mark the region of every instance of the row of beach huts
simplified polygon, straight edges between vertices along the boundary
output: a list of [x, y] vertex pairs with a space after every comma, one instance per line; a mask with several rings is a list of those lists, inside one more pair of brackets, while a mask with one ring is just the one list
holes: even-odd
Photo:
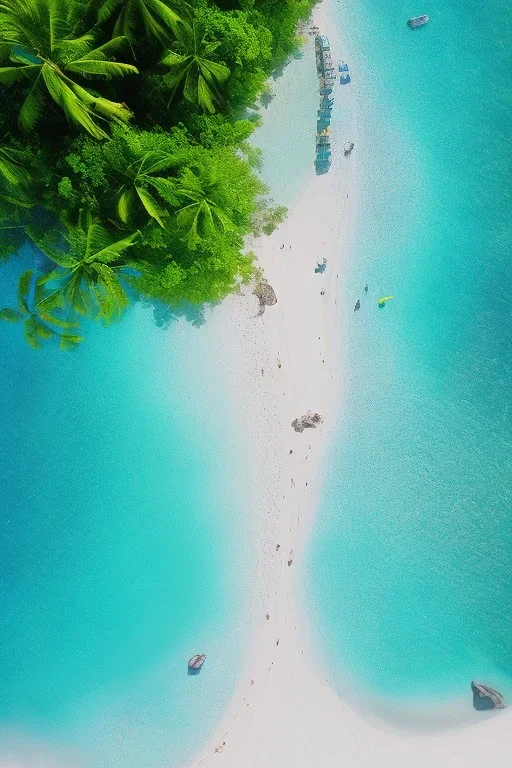
[[317, 116], [315, 163], [316, 173], [321, 175], [329, 170], [331, 163], [331, 130], [330, 126], [332, 109], [334, 101], [332, 94], [335, 81], [335, 72], [331, 56], [329, 40], [326, 35], [316, 35], [315, 40], [315, 47], [317, 74], [319, 81], [320, 105]]
[[[328, 36], [317, 34], [315, 38], [315, 48], [317, 72], [319, 82], [320, 106], [317, 115], [316, 148], [315, 155], [315, 166], [317, 174], [324, 174], [329, 170], [331, 163], [331, 117], [334, 100], [332, 94], [337, 75], [332, 60]], [[347, 85], [351, 80], [347, 63], [341, 63], [338, 67], [341, 85]], [[349, 141], [344, 146], [344, 154], [349, 155], [355, 145]]]

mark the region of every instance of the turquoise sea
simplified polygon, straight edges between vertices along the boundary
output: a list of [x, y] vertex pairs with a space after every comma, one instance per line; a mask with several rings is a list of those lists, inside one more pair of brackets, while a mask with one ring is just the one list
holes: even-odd
[[[67, 354], [50, 347], [34, 352], [24, 344], [20, 327], [3, 324], [0, 330], [2, 348], [1, 431], [3, 454], [0, 470], [2, 533], [0, 540], [0, 764], [6, 754], [20, 766], [51, 765], [86, 768], [153, 768], [178, 764], [201, 746], [217, 723], [236, 682], [245, 632], [240, 625], [247, 567], [241, 568], [245, 546], [241, 512], [245, 498], [246, 456], [230, 414], [225, 384], [208, 328], [170, 319], [160, 310], [134, 306], [122, 322], [107, 329], [91, 326], [82, 347]], [[11, 302], [21, 264], [16, 259], [2, 266], [0, 306]], [[199, 676], [187, 676], [187, 659], [202, 650], [209, 656]], [[33, 255], [26, 247], [18, 259], [29, 263]]]
[[[505, 0], [431, 0], [422, 6], [409, 0], [389, 3], [361, 0], [356, 4], [332, 3], [342, 36], [348, 41], [353, 83], [358, 92], [360, 193], [352, 252], [344, 273], [343, 355], [344, 389], [307, 568], [306, 591], [313, 626], [336, 687], [357, 697], [371, 698], [381, 715], [404, 709], [416, 714], [432, 704], [459, 698], [462, 713], [471, 710], [470, 680], [483, 680], [512, 697], [512, 295], [512, 172], [510, 146], [512, 115], [512, 5]], [[407, 18], [427, 11], [432, 21], [413, 32], [406, 27]], [[337, 123], [343, 125], [343, 92], [337, 88]], [[391, 294], [396, 298], [379, 311], [376, 299]], [[357, 314], [352, 310], [358, 297], [363, 305]]]

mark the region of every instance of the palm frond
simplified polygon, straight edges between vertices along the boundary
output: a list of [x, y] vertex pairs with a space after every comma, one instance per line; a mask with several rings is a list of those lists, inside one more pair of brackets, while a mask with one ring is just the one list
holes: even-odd
[[29, 308], [28, 301], [30, 288], [33, 276], [33, 270], [30, 269], [23, 272], [19, 279], [17, 293], [18, 303], [20, 311], [26, 314], [29, 314]]
[[125, 0], [104, 0], [99, 9], [97, 17], [99, 22], [102, 24], [110, 18], [111, 16], [123, 2]]
[[8, 307], [4, 307], [6, 308], [0, 309], [0, 319], [8, 322], [15, 323], [19, 322], [25, 318], [25, 315], [21, 312], [17, 310]]
[[9, 147], [0, 146], [0, 178], [4, 179], [8, 185], [15, 186], [25, 186], [29, 184], [30, 180], [30, 175], [23, 163], [24, 159], [23, 153], [15, 150]]
[[177, 162], [175, 157], [165, 152], [157, 151], [152, 151], [146, 153], [143, 157], [139, 167], [139, 174], [147, 174], [165, 171], [176, 166]]
[[92, 96], [87, 90], [76, 84], [73, 84], [72, 87], [75, 94], [79, 97], [81, 101], [86, 107], [100, 116], [108, 120], [112, 120], [125, 123], [130, 120], [133, 114], [125, 104], [114, 102], [104, 98]]
[[120, 35], [114, 37], [104, 44], [95, 48], [90, 50], [88, 54], [80, 57], [81, 59], [110, 60], [112, 56], [128, 46], [129, 40], [125, 35]]
[[68, 64], [66, 68], [69, 71], [84, 75], [100, 76], [109, 79], [113, 77], [119, 77], [131, 74], [138, 74], [138, 70], [134, 65], [101, 60], [83, 59], [79, 59]]
[[[62, 108], [69, 120], [83, 128], [95, 138], [100, 139], [108, 136], [97, 124], [91, 115], [91, 109], [79, 99], [77, 95], [49, 65], [45, 64], [42, 69], [42, 74], [49, 93], [56, 103]], [[86, 93], [85, 89], [79, 89]], [[90, 101], [94, 102], [93, 96]]]
[[136, 186], [136, 191], [145, 209], [149, 215], [157, 221], [162, 228], [166, 228], [162, 220], [163, 213], [159, 207], [155, 199], [150, 194], [148, 191], [141, 187]]
[[41, 69], [41, 65], [22, 65], [24, 66], [8, 67], [0, 67], [0, 84], [9, 86], [23, 79], [29, 79], [37, 75]]
[[113, 270], [104, 264], [96, 263], [94, 268], [98, 275], [99, 280], [95, 292], [95, 297], [98, 302], [100, 310], [99, 317], [108, 322], [114, 319], [119, 319], [124, 309], [128, 306], [129, 302], [126, 292], [122, 286]]
[[230, 75], [230, 70], [226, 65], [203, 58], [198, 59], [198, 65], [205, 78], [211, 82], [212, 80], [220, 83], [225, 82]]
[[[197, 102], [201, 108], [211, 114], [215, 113], [214, 95], [210, 86], [206, 82], [203, 76], [200, 74], [197, 79], [196, 94]], [[219, 101], [218, 97], [216, 100]]]
[[82, 57], [86, 57], [87, 53], [91, 51], [94, 41], [94, 36], [91, 34], [84, 34], [78, 38], [61, 40], [54, 48], [54, 53], [61, 64], [65, 67], [70, 62]]
[[173, 32], [176, 35], [184, 23], [181, 17], [176, 13], [165, 3], [160, 0], [145, 0], [145, 5], [163, 24], [166, 29]]
[[41, 346], [41, 340], [39, 335], [37, 326], [34, 317], [31, 316], [25, 320], [24, 325], [24, 335], [26, 343], [33, 349], [39, 349]]
[[135, 197], [135, 193], [133, 188], [129, 188], [124, 190], [120, 196], [117, 203], [117, 213], [120, 219], [124, 224], [128, 223], [132, 210]]
[[198, 232], [199, 220], [201, 209], [201, 203], [192, 203], [180, 210], [176, 217], [176, 222], [179, 228], [186, 230], [186, 239], [190, 248], [194, 249], [201, 238]]
[[122, 253], [134, 244], [140, 233], [135, 232], [128, 236], [119, 240], [113, 242], [108, 232], [102, 226], [95, 224], [91, 224], [88, 230], [87, 237], [87, 246], [83, 261], [87, 263], [98, 262], [106, 264], [119, 258]]
[[192, 57], [188, 55], [179, 54], [173, 51], [167, 51], [165, 56], [161, 59], [160, 63], [170, 67], [173, 69], [176, 69], [186, 62], [191, 61]]
[[[229, 217], [216, 204], [210, 204], [210, 208], [212, 216], [212, 222], [215, 228], [217, 228], [224, 232], [228, 231], [232, 231], [236, 228], [233, 223]], [[214, 219], [219, 223], [216, 227]]]
[[68, 334], [60, 334], [60, 349], [64, 351], [74, 349], [77, 345], [83, 341], [84, 337], [76, 335]]
[[124, 0], [121, 10], [115, 24], [113, 32], [114, 36], [124, 36], [132, 42], [135, 41], [135, 31], [137, 24], [137, 19], [136, 14], [134, 11], [133, 3]]
[[171, 181], [162, 177], [158, 177], [146, 176], [145, 179], [146, 184], [152, 186], [166, 202], [172, 205], [176, 205], [178, 201], [175, 184]]
[[40, 73], [26, 96], [19, 113], [18, 120], [21, 129], [26, 132], [32, 130], [40, 118], [43, 109], [44, 99], [40, 84]]

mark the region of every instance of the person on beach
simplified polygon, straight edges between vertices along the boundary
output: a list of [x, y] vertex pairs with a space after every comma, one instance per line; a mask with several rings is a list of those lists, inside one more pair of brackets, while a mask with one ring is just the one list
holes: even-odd
[[366, 283], [364, 289], [365, 292], [368, 292], [368, 283]]
[[282, 244], [280, 248], [281, 250], [284, 249], [285, 245], [286, 244]]

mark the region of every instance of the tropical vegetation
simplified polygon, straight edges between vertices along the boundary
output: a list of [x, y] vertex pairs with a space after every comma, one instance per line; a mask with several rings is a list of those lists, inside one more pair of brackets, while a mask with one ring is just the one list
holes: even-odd
[[56, 341], [66, 350], [81, 342], [80, 324], [84, 317], [108, 323], [118, 319], [133, 300], [164, 302], [174, 307], [218, 301], [254, 275], [253, 257], [245, 249], [247, 235], [268, 233], [283, 219], [284, 208], [273, 206], [258, 175], [259, 153], [248, 141], [259, 122], [263, 98], [268, 98], [267, 78], [298, 50], [297, 24], [308, 16], [314, 0], [4, 0], [0, 0], [0, 93], [3, 97], [0, 119], [0, 259], [14, 258], [23, 242], [32, 242], [37, 257], [29, 270], [22, 266], [14, 305], [0, 309], [0, 319], [21, 325], [27, 342], [36, 349], [45, 341]]

